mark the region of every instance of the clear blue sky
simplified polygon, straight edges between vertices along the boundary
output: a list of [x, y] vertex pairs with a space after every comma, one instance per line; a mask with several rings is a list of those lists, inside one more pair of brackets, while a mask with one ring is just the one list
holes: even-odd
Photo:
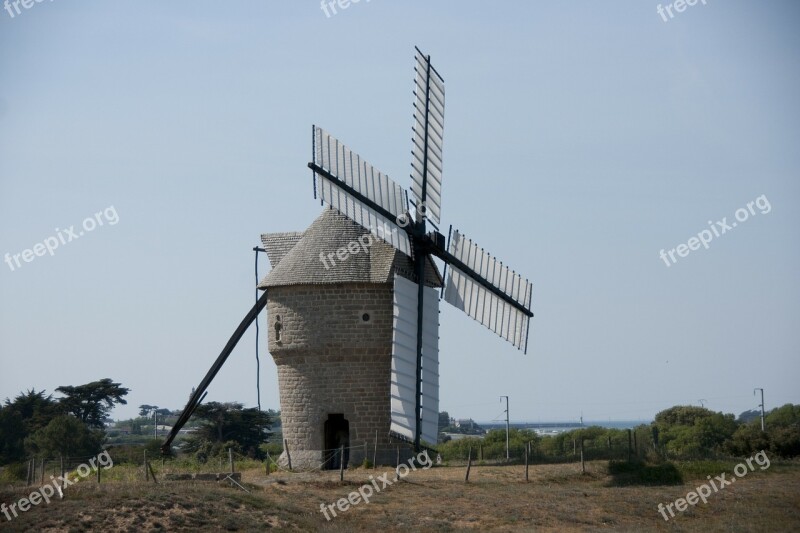
[[[405, 187], [409, 185], [413, 46], [428, 52], [447, 83], [442, 217], [534, 282], [534, 313], [527, 356], [459, 312], [441, 303], [441, 407], [453, 416], [489, 420], [501, 415], [500, 395], [510, 395], [512, 421], [642, 419], [672, 405], [693, 403], [735, 414], [758, 405], [752, 388], [765, 388], [767, 408], [800, 400], [800, 284], [798, 280], [800, 208], [800, 4], [790, 1], [707, 0], [663, 22], [653, 1], [445, 2], [363, 0], [327, 18], [318, 1], [59, 1], [38, 3], [14, 16], [0, 10], [0, 254], [17, 254], [112, 205], [119, 219], [14, 269], [0, 263], [0, 397], [109, 377], [130, 388], [129, 405], [115, 410], [114, 417], [131, 417], [140, 403], [180, 409], [254, 299], [253, 251], [262, 232], [303, 230], [318, 215], [308, 163], [312, 123], [330, 131]], [[256, 404], [254, 334], [250, 331], [212, 385], [208, 399]], [[758, 214], [668, 267], [658, 256], [701, 232], [764, 194], [772, 211]], [[275, 366], [262, 343], [262, 405], [279, 408]]]

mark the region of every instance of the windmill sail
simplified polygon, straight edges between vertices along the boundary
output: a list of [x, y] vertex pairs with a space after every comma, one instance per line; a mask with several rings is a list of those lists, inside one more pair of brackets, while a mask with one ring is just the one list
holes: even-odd
[[313, 166], [315, 181], [315, 191], [320, 199], [398, 250], [409, 256], [413, 255], [407, 232], [396, 224], [397, 218], [408, 212], [408, 195], [406, 191], [387, 176], [376, 169], [326, 131], [313, 126]]
[[[417, 307], [418, 284], [396, 275], [394, 292], [393, 340], [391, 370], [391, 431], [399, 436], [409, 440], [414, 440], [417, 427], [415, 416], [417, 374]], [[435, 445], [438, 436], [439, 386], [438, 359], [438, 294], [436, 289], [425, 287], [423, 299], [423, 334], [421, 404], [421, 439]]]
[[[445, 287], [444, 299], [508, 341], [518, 348], [526, 352], [532, 293], [532, 284], [526, 279], [512, 271], [471, 240], [455, 230], [449, 249], [449, 253], [479, 276], [486, 284], [482, 283], [451, 263]], [[486, 285], [491, 286], [508, 298], [503, 298], [494, 291], [488, 289]], [[509, 299], [517, 305], [512, 304]]]
[[416, 49], [414, 116], [412, 155], [412, 192], [418, 206], [424, 204], [426, 217], [438, 225], [441, 216], [442, 158], [445, 95], [444, 90], [444, 81], [429, 62], [429, 58]]

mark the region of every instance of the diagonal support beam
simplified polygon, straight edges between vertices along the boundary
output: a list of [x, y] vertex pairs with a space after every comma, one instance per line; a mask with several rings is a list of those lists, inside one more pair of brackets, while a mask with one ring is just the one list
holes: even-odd
[[267, 304], [267, 291], [264, 292], [241, 322], [229, 340], [216, 360], [192, 395], [178, 419], [161, 447], [162, 454], [168, 454], [171, 444], [181, 429], [188, 421], [204, 396], [208, 387], [246, 331]]

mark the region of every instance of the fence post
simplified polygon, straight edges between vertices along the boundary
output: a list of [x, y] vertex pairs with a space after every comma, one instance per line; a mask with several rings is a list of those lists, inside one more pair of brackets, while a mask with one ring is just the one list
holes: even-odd
[[584, 440], [582, 436], [580, 439], [580, 451], [581, 469], [582, 475], [586, 473], [585, 467], [584, 456]]
[[465, 477], [465, 482], [468, 482], [471, 466], [471, 445], [468, 449], [468, 462]]
[[147, 460], [147, 450], [145, 449], [143, 453], [143, 464], [145, 475], [145, 481], [149, 481], [148, 465]]
[[64, 460], [63, 455], [60, 455], [60, 472], [62, 483], [61, 481], [61, 486], [60, 491], [62, 499], [63, 497], [63, 491], [65, 487], [64, 480], [65, 471], [64, 470]]
[[482, 445], [479, 445], [479, 460], [482, 461], [484, 460]]
[[636, 432], [634, 430], [633, 435], [633, 441], [634, 453], [638, 459], [638, 449]]
[[234, 463], [233, 459], [232, 448], [229, 447], [228, 449], [229, 467], [230, 473], [234, 473]]
[[344, 471], [344, 445], [341, 445], [340, 450], [340, 455], [339, 459], [340, 463], [340, 481], [343, 481]]
[[629, 463], [631, 459], [632, 447], [632, 442], [631, 429], [627, 429], [628, 439], [628, 459]]
[[528, 448], [526, 447], [524, 455], [525, 457], [525, 478], [526, 484], [529, 480], [529, 459]]
[[376, 430], [375, 435], [375, 440], [373, 458], [373, 468], [377, 468], [377, 456], [378, 436], [378, 430]]
[[400, 455], [400, 447], [398, 444], [396, 454], [396, 470], [395, 468], [396, 473], [395, 477], [395, 481], [399, 480], [399, 475]]
[[291, 472], [292, 468], [292, 465], [290, 453], [287, 440], [284, 437], [283, 441], [284, 445], [284, 450], [287, 456], [288, 466], [288, 467]]
[[269, 452], [266, 452], [266, 476], [269, 476], [271, 468]]
[[46, 461], [43, 457], [42, 459], [41, 468], [41, 479], [40, 484], [44, 484], [45, 473]]

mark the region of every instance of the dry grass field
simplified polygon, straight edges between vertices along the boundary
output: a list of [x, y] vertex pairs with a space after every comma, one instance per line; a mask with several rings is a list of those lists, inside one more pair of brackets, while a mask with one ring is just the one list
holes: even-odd
[[[379, 491], [368, 504], [361, 502], [327, 522], [320, 510], [320, 503], [334, 503], [369, 481], [369, 476], [394, 475], [391, 468], [348, 470], [344, 483], [338, 481], [338, 472], [296, 473], [279, 472], [268, 476], [256, 469], [243, 471], [243, 483], [251, 492], [210, 482], [166, 482], [154, 483], [109, 481], [99, 485], [86, 480], [72, 488], [65, 499], [38, 505], [9, 522], [0, 514], [0, 531], [256, 531], [274, 527], [305, 531], [663, 531], [800, 531], [800, 463], [773, 464], [767, 471], [756, 470], [698, 504], [667, 522], [657, 511], [657, 504], [674, 502], [705, 480], [706, 471], [683, 472], [683, 484], [642, 485], [610, 475], [608, 462], [587, 463], [587, 473], [582, 475], [577, 464], [531, 466], [529, 483], [524, 482], [524, 466], [473, 466], [469, 483], [464, 483], [464, 467], [441, 467], [410, 472], [404, 479]], [[0, 492], [0, 500], [9, 504], [26, 495], [24, 490], [5, 487]]]

